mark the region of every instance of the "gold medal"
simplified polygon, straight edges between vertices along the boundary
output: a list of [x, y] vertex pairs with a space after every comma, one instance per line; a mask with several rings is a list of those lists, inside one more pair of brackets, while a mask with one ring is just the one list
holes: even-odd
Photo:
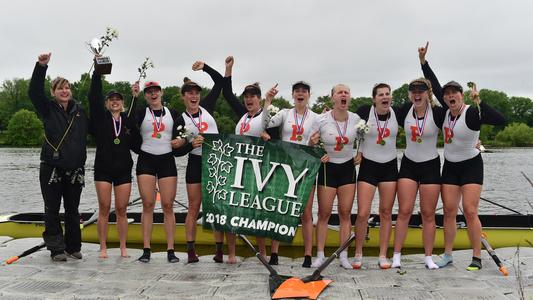
[[301, 135], [297, 135], [296, 139], [298, 140], [296, 141], [302, 141], [302, 139], [303, 139]]
[[416, 142], [420, 144], [421, 142], [422, 144], [422, 140], [421, 137], [418, 137], [416, 140]]
[[121, 141], [120, 140], [118, 137], [113, 140], [113, 141], [115, 145], [119, 145]]
[[54, 151], [53, 153], [53, 157], [51, 157], [55, 160], [59, 159], [59, 152], [58, 151]]

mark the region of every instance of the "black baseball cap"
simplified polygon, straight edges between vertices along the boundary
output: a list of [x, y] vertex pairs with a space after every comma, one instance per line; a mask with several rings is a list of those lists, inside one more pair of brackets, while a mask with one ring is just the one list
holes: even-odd
[[106, 95], [106, 100], [114, 96], [116, 96], [122, 100], [124, 100], [123, 95], [117, 91], [113, 90], [109, 91]]
[[463, 89], [461, 85], [457, 82], [455, 81], [451, 81], [447, 83], [442, 87], [442, 89], [443, 91], [448, 88], [453, 88], [458, 91], [462, 93], [463, 93]]
[[247, 85], [242, 93], [242, 96], [249, 94], [250, 95], [255, 95], [259, 97], [261, 97], [261, 91], [260, 87], [256, 84], [250, 84], [252, 85]]
[[302, 81], [298, 81], [292, 85], [292, 91], [296, 90], [298, 88], [303, 88], [308, 91], [310, 91], [310, 84], [309, 84], [306, 82]]
[[425, 91], [429, 90], [429, 88], [427, 84], [425, 82], [421, 81], [414, 81], [410, 83], [408, 89], [410, 91]]

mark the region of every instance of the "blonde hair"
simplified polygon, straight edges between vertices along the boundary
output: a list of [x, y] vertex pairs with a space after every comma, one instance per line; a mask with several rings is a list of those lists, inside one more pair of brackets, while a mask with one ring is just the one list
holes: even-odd
[[418, 78], [413, 80], [408, 84], [410, 85], [414, 83], [423, 83], [428, 86], [428, 91], [427, 89], [428, 95], [428, 101], [431, 107], [435, 107], [436, 105], [436, 101], [434, 100], [432, 87], [431, 83], [428, 79], [424, 78], [420, 77], [422, 78]]
[[56, 77], [51, 83], [51, 87], [50, 90], [52, 95], [53, 93], [56, 89], [61, 88], [67, 85], [70, 89], [70, 83], [67, 79], [60, 77]]
[[347, 89], [350, 93], [351, 92], [349, 86], [345, 84], [336, 84], [331, 90], [331, 96], [333, 96], [337, 88], [343, 87]]

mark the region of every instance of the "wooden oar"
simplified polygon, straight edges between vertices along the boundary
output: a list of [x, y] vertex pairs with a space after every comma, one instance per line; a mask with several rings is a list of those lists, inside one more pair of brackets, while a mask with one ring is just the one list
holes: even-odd
[[[47, 245], [43, 242], [29, 249], [18, 255], [10, 257], [10, 258], [5, 261], [8, 264], [12, 264], [12, 263], [17, 261], [21, 258], [29, 255], [38, 251], [46, 246]], [[93, 213], [93, 214], [87, 221], [83, 222], [80, 226], [81, 229], [84, 229], [85, 227], [94, 223], [98, 220], [98, 210]], [[129, 206], [138, 201], [142, 198], [140, 197], [137, 198], [132, 200], [128, 203], [128, 207]], [[110, 212], [111, 213], [115, 212], [113, 208]]]
[[488, 242], [487, 237], [485, 233], [481, 233], [481, 241], [486, 250], [499, 268], [499, 270], [504, 276], [508, 276], [509, 275], [508, 271], [501, 261], [500, 260], [497, 255], [493, 248], [492, 248]]
[[521, 170], [521, 173], [530, 184], [532, 188], [533, 187], [533, 183], [531, 179], [529, 179], [527, 175], [523, 172]]

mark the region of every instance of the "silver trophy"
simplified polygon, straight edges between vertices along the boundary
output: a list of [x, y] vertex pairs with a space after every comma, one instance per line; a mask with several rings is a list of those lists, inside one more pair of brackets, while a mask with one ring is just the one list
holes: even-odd
[[109, 46], [111, 41], [118, 38], [118, 31], [107, 26], [106, 30], [106, 34], [99, 38], [94, 38], [87, 44], [90, 50], [95, 56], [95, 64], [94, 62], [95, 69], [95, 73], [102, 75], [111, 73], [112, 65], [110, 58], [103, 56], [103, 51], [106, 46]]
[[112, 69], [112, 64], [110, 58], [106, 56], [102, 56], [104, 45], [100, 38], [93, 38], [88, 45], [90, 50], [95, 56], [94, 66], [95, 68], [95, 73], [101, 75], [110, 74]]

